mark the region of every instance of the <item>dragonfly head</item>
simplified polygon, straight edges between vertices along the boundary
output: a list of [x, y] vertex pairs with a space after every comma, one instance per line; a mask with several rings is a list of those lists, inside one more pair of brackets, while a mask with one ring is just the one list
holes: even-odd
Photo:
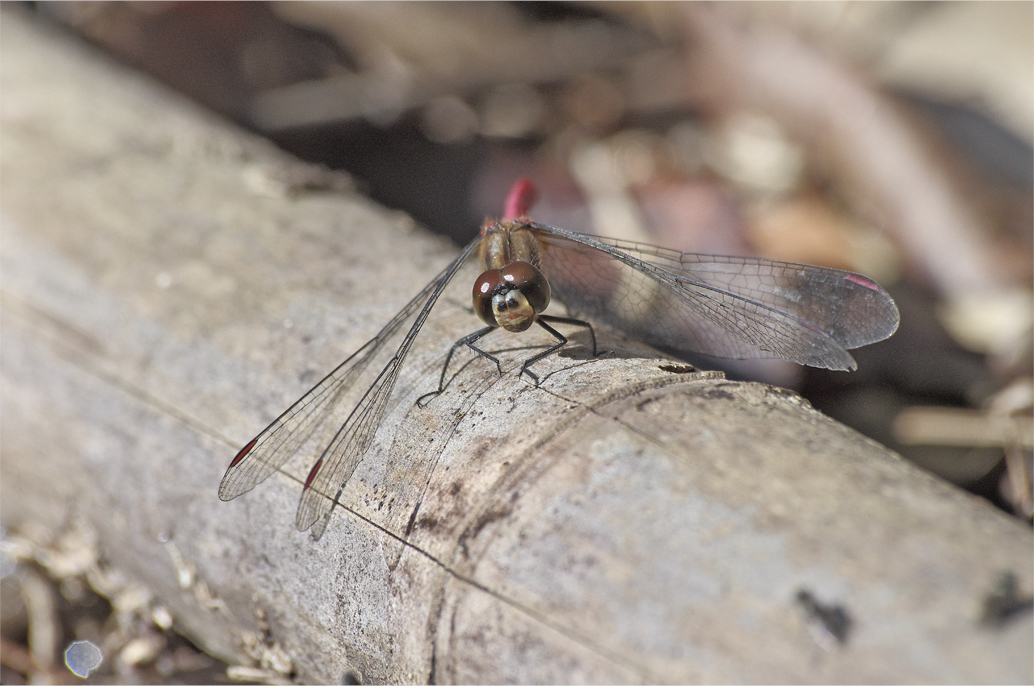
[[479, 317], [490, 326], [498, 326], [515, 333], [526, 330], [534, 323], [536, 316], [548, 306], [550, 299], [550, 287], [544, 275], [533, 264], [518, 261], [510, 263], [501, 269], [491, 269], [482, 273], [475, 282], [473, 292], [473, 306]]

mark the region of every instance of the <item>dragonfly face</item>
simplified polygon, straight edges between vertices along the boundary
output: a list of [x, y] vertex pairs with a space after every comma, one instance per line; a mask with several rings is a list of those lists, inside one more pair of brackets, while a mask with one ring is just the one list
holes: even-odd
[[538, 267], [540, 250], [538, 240], [524, 224], [506, 221], [487, 225], [482, 230], [482, 261], [486, 269], [475, 282], [473, 290], [473, 305], [476, 313], [488, 325], [516, 333], [527, 330], [549, 304], [551, 295], [549, 283]]

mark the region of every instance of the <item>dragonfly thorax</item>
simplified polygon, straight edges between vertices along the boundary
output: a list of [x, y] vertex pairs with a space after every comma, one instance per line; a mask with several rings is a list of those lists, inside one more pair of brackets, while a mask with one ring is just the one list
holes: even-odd
[[546, 309], [550, 300], [550, 287], [543, 273], [528, 262], [516, 261], [500, 269], [489, 269], [482, 273], [475, 282], [473, 290], [473, 306], [479, 317], [490, 326], [497, 326], [511, 332], [521, 332], [527, 329], [535, 322], [536, 316]]

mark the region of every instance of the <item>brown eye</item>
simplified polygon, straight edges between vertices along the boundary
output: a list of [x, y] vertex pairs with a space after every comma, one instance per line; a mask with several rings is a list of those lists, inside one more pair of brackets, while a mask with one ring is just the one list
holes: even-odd
[[550, 301], [551, 294], [548, 282], [543, 274], [531, 264], [526, 262], [514, 262], [504, 267], [499, 273], [503, 282], [522, 293], [537, 314], [545, 310]]
[[487, 270], [478, 277], [474, 284], [472, 297], [473, 307], [480, 319], [490, 326], [498, 326], [492, 310], [492, 301], [493, 295], [502, 282], [502, 276], [500, 270]]

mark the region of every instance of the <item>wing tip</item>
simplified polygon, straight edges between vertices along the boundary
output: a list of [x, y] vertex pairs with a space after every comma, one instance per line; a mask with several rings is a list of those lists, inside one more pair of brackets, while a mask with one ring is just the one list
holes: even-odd
[[220, 483], [218, 492], [220, 500], [224, 501], [229, 501], [251, 490], [254, 486], [243, 488], [238, 473], [238, 468], [243, 459], [248, 455], [258, 442], [258, 436], [246, 444], [235, 456], [228, 467]]
[[299, 503], [295, 524], [298, 531], [305, 531], [311, 529], [310, 534], [314, 540], [319, 540], [326, 529], [329, 517], [329, 510], [324, 512], [326, 508], [322, 497], [314, 491], [305, 491]]
[[232, 479], [230, 474], [226, 474], [220, 484], [218, 494], [220, 500], [227, 502], [236, 498], [252, 489], [249, 488], [241, 488], [239, 484]]

